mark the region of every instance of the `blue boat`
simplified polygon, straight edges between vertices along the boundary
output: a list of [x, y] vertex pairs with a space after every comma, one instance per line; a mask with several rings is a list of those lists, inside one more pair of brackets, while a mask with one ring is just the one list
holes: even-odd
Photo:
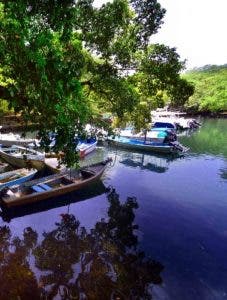
[[160, 122], [154, 122], [153, 127], [154, 128], [167, 128], [176, 130], [177, 128], [176, 124], [172, 122], [164, 122], [158, 121]]
[[178, 143], [176, 135], [171, 129], [154, 129], [148, 131], [145, 139], [145, 135], [138, 137], [139, 136], [133, 137], [127, 137], [121, 136], [115, 137], [110, 139], [111, 142], [117, 146], [134, 150], [139, 150], [148, 152], [165, 153], [174, 153], [185, 152], [189, 149]]
[[29, 170], [25, 168], [21, 168], [23, 169], [19, 169], [3, 173], [0, 174], [0, 190], [4, 189], [3, 188], [11, 186], [20, 184], [33, 178], [37, 172], [37, 170], [33, 169]]

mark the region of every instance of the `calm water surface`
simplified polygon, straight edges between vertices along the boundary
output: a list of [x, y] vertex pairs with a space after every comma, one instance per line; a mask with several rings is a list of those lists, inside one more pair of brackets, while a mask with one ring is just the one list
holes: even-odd
[[83, 163], [99, 160], [108, 155], [113, 158], [113, 162], [103, 177], [103, 181], [88, 190], [53, 199], [46, 204], [41, 204], [3, 214], [0, 223], [0, 299], [135, 299], [169, 299], [180, 300], [227, 299], [227, 119], [203, 120], [203, 126], [196, 132], [182, 134], [179, 139], [186, 146], [190, 146], [190, 152], [183, 157], [166, 157], [123, 151], [119, 149], [100, 148]]

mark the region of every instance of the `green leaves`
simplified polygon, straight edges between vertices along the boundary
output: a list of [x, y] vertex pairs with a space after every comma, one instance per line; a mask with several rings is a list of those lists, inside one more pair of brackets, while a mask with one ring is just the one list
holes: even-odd
[[223, 111], [227, 110], [227, 66], [226, 65], [222, 66], [206, 66], [203, 68], [198, 69], [188, 72], [182, 77], [189, 81], [190, 81], [194, 84], [195, 88], [195, 92], [193, 96], [189, 98], [189, 99], [186, 103], [186, 108], [193, 111], [210, 112], [216, 112]]
[[140, 48], [148, 45], [150, 36], [155, 33], [157, 32], [163, 22], [162, 20], [166, 11], [161, 6], [156, 0], [146, 0], [142, 1], [138, 0], [130, 0], [130, 3], [135, 10], [136, 15], [135, 17], [136, 29], [136, 33], [138, 45]]
[[179, 73], [183, 67], [175, 50], [161, 45], [149, 46], [150, 36], [156, 32], [162, 23], [165, 11], [156, 0], [114, 0], [102, 5], [99, 9], [93, 6], [93, 0], [69, 0], [65, 1], [55, 0], [12, 0], [0, 2], [0, 55], [3, 83], [0, 83], [0, 97], [7, 100], [9, 104], [16, 112], [20, 112], [26, 122], [32, 122], [39, 125], [40, 135], [47, 142], [48, 132], [57, 132], [56, 151], [64, 151], [65, 155], [64, 160], [70, 165], [76, 157], [73, 147], [73, 141], [75, 134], [80, 134], [88, 121], [95, 119], [104, 112], [108, 112], [122, 120], [131, 118], [137, 125], [149, 121], [148, 114], [150, 107], [162, 105], [165, 98], [159, 95], [169, 95], [175, 104], [179, 104], [179, 93], [185, 93], [180, 104], [189, 96], [186, 83], [179, 79]]

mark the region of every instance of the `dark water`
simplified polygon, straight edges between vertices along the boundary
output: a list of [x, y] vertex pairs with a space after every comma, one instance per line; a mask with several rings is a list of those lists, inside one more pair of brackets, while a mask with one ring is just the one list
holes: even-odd
[[100, 148], [83, 163], [99, 160], [108, 155], [115, 160], [106, 172], [102, 182], [83, 192], [75, 193], [59, 198], [53, 199], [47, 203], [3, 214], [0, 223], [0, 299], [138, 299], [163, 299], [210, 300], [227, 299], [227, 120], [204, 120], [203, 125], [198, 131], [180, 136], [181, 142], [192, 150], [184, 157], [167, 157], [122, 151], [120, 149]]

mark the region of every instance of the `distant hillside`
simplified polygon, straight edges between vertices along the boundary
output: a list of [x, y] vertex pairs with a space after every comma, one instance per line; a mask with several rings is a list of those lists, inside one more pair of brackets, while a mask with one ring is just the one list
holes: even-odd
[[227, 64], [221, 66], [211, 65], [207, 65], [203, 67], [194, 69], [181, 76], [191, 82], [195, 85], [195, 93], [184, 106], [189, 110], [195, 112], [214, 112], [227, 111]]

